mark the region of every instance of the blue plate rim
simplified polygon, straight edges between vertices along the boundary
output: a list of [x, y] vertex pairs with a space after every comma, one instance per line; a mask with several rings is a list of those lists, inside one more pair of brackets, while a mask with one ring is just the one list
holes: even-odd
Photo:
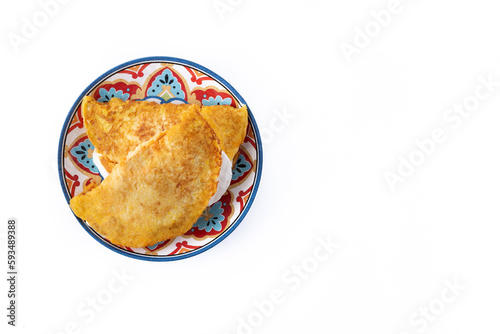
[[114, 67], [101, 75], [85, 88], [73, 104], [65, 120], [60, 134], [57, 160], [60, 184], [69, 207], [70, 196], [66, 188], [64, 176], [63, 163], [65, 136], [68, 126], [84, 96], [91, 92], [92, 88], [114, 73], [126, 67], [129, 67], [135, 64], [157, 62], [161, 62], [176, 63], [198, 69], [217, 80], [238, 99], [240, 103], [247, 106], [248, 113], [254, 132], [257, 149], [257, 163], [254, 182], [251, 194], [245, 206], [237, 219], [225, 232], [209, 243], [195, 250], [177, 255], [171, 256], [155, 256], [144, 254], [139, 254], [126, 251], [108, 242], [81, 219], [73, 214], [83, 228], [96, 240], [107, 248], [115, 252], [128, 257], [146, 261], [161, 262], [172, 261], [184, 259], [203, 253], [218, 244], [234, 231], [245, 217], [253, 203], [259, 187], [262, 172], [263, 156], [262, 143], [259, 130], [257, 124], [249, 106], [240, 94], [224, 79], [214, 72], [203, 66], [191, 61], [175, 57], [161, 56], [151, 56], [128, 61]]

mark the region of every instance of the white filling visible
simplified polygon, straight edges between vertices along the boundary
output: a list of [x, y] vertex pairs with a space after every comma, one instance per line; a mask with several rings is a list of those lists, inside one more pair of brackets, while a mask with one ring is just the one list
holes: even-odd
[[[216, 192], [209, 201], [209, 206], [219, 201], [229, 187], [232, 177], [232, 164], [230, 160], [224, 151], [221, 151], [222, 163], [220, 173], [217, 180], [218, 181], [217, 190]], [[93, 161], [103, 179], [107, 177], [109, 174], [100, 161], [100, 154], [94, 149], [93, 156]]]
[[102, 155], [98, 153], [97, 150], [98, 149], [95, 149], [92, 156], [93, 157], [93, 161], [103, 179], [107, 177], [109, 174], [100, 161], [100, 156]]
[[213, 197], [209, 201], [209, 206], [219, 201], [229, 187], [232, 177], [232, 165], [231, 161], [228, 157], [224, 151], [221, 151], [222, 163], [220, 173], [217, 180], [218, 181], [217, 190]]

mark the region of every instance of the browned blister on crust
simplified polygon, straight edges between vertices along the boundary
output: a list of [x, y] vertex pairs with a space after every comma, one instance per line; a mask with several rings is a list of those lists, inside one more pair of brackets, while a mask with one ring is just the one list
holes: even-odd
[[115, 244], [131, 247], [143, 247], [184, 234], [191, 228], [208, 204], [209, 199], [216, 193], [217, 180], [221, 167], [221, 149], [219, 141], [211, 127], [201, 116], [196, 107], [191, 106], [181, 115], [179, 123], [162, 132], [137, 147], [129, 156], [126, 161], [118, 163], [106, 179], [97, 187], [84, 194], [71, 198], [70, 205], [77, 216], [87, 221], [92, 228]]

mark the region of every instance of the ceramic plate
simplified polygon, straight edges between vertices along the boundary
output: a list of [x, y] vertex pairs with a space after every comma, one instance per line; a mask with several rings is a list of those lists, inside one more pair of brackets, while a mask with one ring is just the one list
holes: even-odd
[[143, 248], [131, 248], [114, 244], [95, 231], [84, 221], [75, 216], [83, 228], [100, 243], [114, 251], [134, 258], [153, 261], [167, 261], [181, 259], [199, 254], [217, 244], [231, 233], [241, 222], [252, 204], [259, 184], [262, 166], [262, 151], [260, 135], [249, 106], [233, 87], [218, 75], [204, 67], [189, 61], [167, 57], [152, 57], [134, 60], [118, 66], [105, 73], [90, 84], [74, 103], [65, 121], [60, 138], [58, 157], [59, 174], [62, 188], [67, 201], [82, 192], [83, 186], [94, 180], [101, 182], [101, 176], [92, 159], [93, 147], [87, 136], [80, 110], [82, 98], [87, 95], [93, 96], [98, 101], [105, 102], [116, 96], [124, 100], [151, 100], [161, 103], [187, 103], [205, 105], [225, 104], [237, 107], [247, 104], [249, 115], [249, 124], [246, 137], [240, 148], [239, 155], [233, 170], [232, 180], [228, 190], [219, 201], [206, 208], [191, 230], [182, 236], [160, 242], [156, 245]]

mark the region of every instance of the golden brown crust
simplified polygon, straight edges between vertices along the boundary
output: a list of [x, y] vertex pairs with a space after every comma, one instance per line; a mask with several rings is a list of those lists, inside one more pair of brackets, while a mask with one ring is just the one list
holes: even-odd
[[97, 187], [100, 183], [94, 179], [90, 179], [88, 183], [83, 185], [83, 189], [82, 192], [83, 194], [88, 192]]
[[181, 114], [188, 109], [189, 105], [160, 104], [146, 101], [123, 101], [117, 98], [113, 98], [107, 103], [98, 102], [90, 96], [85, 96], [82, 102], [82, 114], [89, 139], [103, 157], [105, 169], [109, 172], [114, 163], [125, 161], [128, 153], [132, 151], [141, 143], [147, 141], [156, 134], [166, 130], [172, 126], [179, 123]]
[[127, 160], [116, 165], [106, 179], [97, 187], [85, 194], [71, 198], [70, 205], [75, 214], [89, 223], [91, 227], [115, 244], [132, 247], [144, 247], [181, 235], [188, 231], [202, 213], [217, 188], [217, 178], [221, 168], [221, 149], [219, 141], [211, 127], [201, 116], [195, 106], [191, 106], [180, 116], [180, 122], [167, 130], [159, 133], [149, 140], [138, 146], [129, 156]]
[[[101, 155], [101, 162], [108, 172], [112, 170], [115, 164], [126, 160], [128, 153], [134, 150], [139, 144], [148, 140], [158, 133], [180, 122], [180, 116], [189, 108], [194, 105], [157, 104], [153, 102], [141, 101], [123, 101], [114, 97], [107, 103], [99, 103], [94, 98], [86, 96], [82, 103], [82, 113], [89, 138]], [[221, 143], [222, 149], [232, 161], [235, 156], [245, 137], [248, 123], [248, 115], [246, 106], [239, 109], [223, 105], [203, 107], [196, 106], [215, 132]]]
[[225, 105], [215, 105], [213, 106], [203, 106], [201, 109], [201, 114], [208, 122], [215, 132], [217, 136], [221, 141], [222, 149], [231, 161], [235, 157], [246, 135], [248, 123], [248, 114], [246, 106], [238, 109]]
[[113, 168], [115, 167], [117, 163], [110, 160], [107, 157], [101, 156], [99, 159], [101, 163], [108, 173], [110, 173]]

